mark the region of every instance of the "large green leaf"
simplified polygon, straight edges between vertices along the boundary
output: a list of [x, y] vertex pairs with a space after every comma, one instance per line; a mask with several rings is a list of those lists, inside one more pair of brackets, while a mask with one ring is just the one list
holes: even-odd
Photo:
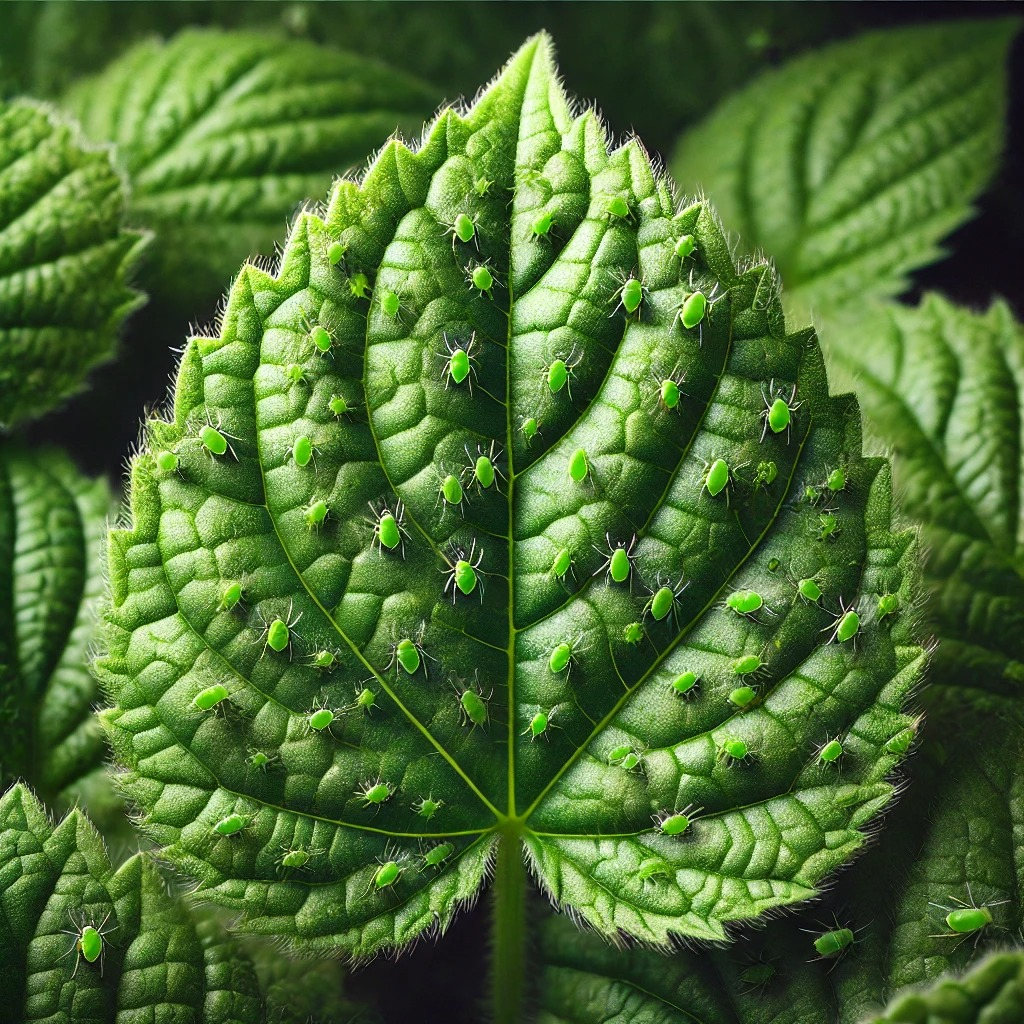
[[154, 39], [137, 45], [98, 76], [75, 83], [63, 101], [94, 139], [114, 141], [132, 185], [132, 214], [137, 221], [155, 229], [159, 235], [152, 289], [192, 309], [219, 292], [243, 259], [254, 253], [270, 253], [284, 223], [304, 200], [321, 196], [336, 176], [362, 160], [397, 124], [416, 129], [438, 100], [435, 92], [406, 74], [358, 56], [264, 34], [188, 30], [166, 43]]
[[776, 260], [786, 287], [787, 311], [798, 316], [905, 290], [908, 272], [939, 257], [941, 239], [971, 215], [973, 203], [994, 172], [1001, 151], [1005, 116], [1006, 54], [1019, 20], [959, 21], [871, 34], [812, 53], [754, 81], [681, 139], [671, 168], [683, 188], [705, 191], [750, 251], [763, 250]]
[[25, 778], [50, 801], [100, 766], [105, 751], [102, 731], [92, 712], [99, 690], [87, 666], [96, 628], [97, 603], [103, 590], [102, 558], [112, 500], [105, 481], [83, 478], [63, 454], [53, 451], [31, 450], [6, 443], [0, 446], [0, 596], [5, 627], [0, 633], [0, 790], [14, 778]]
[[[169, 419], [147, 423], [145, 449], [132, 463], [130, 526], [111, 535], [108, 652], [98, 663], [114, 706], [103, 715], [148, 831], [211, 898], [243, 912], [243, 926], [309, 947], [367, 955], [447, 924], [458, 904], [477, 894], [498, 836], [516, 858], [520, 842], [542, 887], [599, 930], [665, 944], [673, 934], [722, 939], [725, 925], [807, 897], [865, 841], [865, 827], [893, 795], [891, 739], [913, 722], [903, 707], [922, 665], [913, 616], [917, 554], [912, 533], [891, 533], [889, 467], [860, 457], [858, 408], [850, 398], [830, 398], [813, 333], [786, 334], [771, 266], [736, 267], [710, 206], [676, 202], [635, 141], [611, 153], [595, 113], [572, 114], [556, 78], [546, 37], [536, 37], [467, 113], [444, 110], [417, 152], [389, 143], [361, 182], [337, 185], [324, 220], [306, 213], [295, 223], [276, 276], [245, 266], [233, 287], [217, 336], [191, 339], [183, 355]], [[793, 405], [791, 429], [767, 429], [765, 393], [773, 387]], [[700, 323], [683, 326], [679, 308], [698, 291], [720, 296]], [[749, 619], [723, 605], [739, 591], [755, 591], [767, 605]], [[467, 271], [484, 261], [496, 281], [489, 291], [467, 286]], [[693, 822], [675, 836], [655, 822], [694, 807]], [[492, 456], [501, 475], [475, 483], [477, 451]], [[856, 637], [836, 634], [843, 607], [858, 610]], [[282, 847], [310, 855], [300, 871], [282, 871]], [[751, 756], [734, 763], [723, 755], [727, 740], [744, 740]], [[400, 512], [404, 534], [392, 539], [376, 517]], [[795, 584], [814, 577], [823, 597], [805, 603]], [[838, 736], [844, 754], [823, 764], [819, 747]], [[685, 699], [674, 686], [691, 671], [701, 682]], [[879, 596], [896, 594], [896, 614], [878, 615]], [[676, 242], [691, 234], [697, 249], [681, 262]], [[559, 578], [553, 566], [564, 548], [574, 565]], [[721, 490], [715, 476], [727, 462], [735, 479]]]
[[940, 640], [931, 686], [954, 695], [974, 691], [1018, 699], [1024, 682], [1024, 581], [1021, 577], [1021, 451], [1024, 446], [1024, 331], [1003, 302], [996, 303], [985, 314], [976, 314], [930, 294], [914, 309], [893, 304], [866, 307], [854, 315], [828, 318], [824, 327], [830, 361], [842, 380], [856, 383], [876, 446], [895, 452], [903, 511], [924, 525], [930, 621]]
[[120, 323], [143, 299], [126, 283], [144, 242], [142, 235], [122, 229], [125, 198], [122, 182], [113, 166], [108, 150], [86, 145], [75, 125], [42, 105], [19, 101], [0, 105], [0, 427], [43, 414], [80, 389], [89, 370], [112, 356]]

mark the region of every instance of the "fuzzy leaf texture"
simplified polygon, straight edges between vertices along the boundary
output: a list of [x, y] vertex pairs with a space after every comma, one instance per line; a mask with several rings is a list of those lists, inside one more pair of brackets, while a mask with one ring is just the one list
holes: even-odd
[[684, 188], [707, 193], [748, 251], [763, 250], [775, 260], [786, 285], [786, 311], [799, 318], [871, 297], [894, 295], [905, 290], [909, 272], [942, 256], [940, 240], [972, 215], [973, 203], [995, 171], [1002, 147], [1006, 104], [1006, 55], [1019, 23], [1017, 19], [951, 22], [864, 35], [793, 61], [741, 91], [680, 140], [671, 170]]
[[102, 563], [109, 515], [114, 507], [106, 481], [84, 478], [60, 451], [30, 450], [7, 442], [0, 446], [0, 593], [6, 626], [0, 637], [0, 788], [21, 776], [50, 801], [101, 765], [105, 749], [103, 733], [92, 712], [99, 689], [88, 667], [103, 586]]
[[108, 150], [86, 144], [75, 124], [42, 105], [17, 101], [0, 105], [0, 354], [0, 427], [40, 416], [80, 389], [89, 370], [112, 357], [119, 329], [126, 316], [144, 300], [127, 282], [145, 241], [141, 234], [123, 229], [125, 192]]
[[960, 308], [936, 295], [927, 295], [917, 308], [883, 304], [863, 309], [859, 315], [828, 318], [824, 329], [830, 362], [839, 379], [856, 385], [877, 445], [895, 453], [903, 511], [923, 524], [931, 624], [940, 639], [933, 688], [1018, 699], [1024, 680], [1024, 581], [1021, 577], [1021, 450], [1024, 445], [1024, 330], [1004, 303], [998, 302], [982, 315]]
[[94, 139], [113, 141], [132, 186], [132, 217], [159, 234], [152, 288], [158, 294], [194, 310], [217, 295], [243, 259], [255, 253], [269, 254], [284, 225], [304, 200], [323, 195], [333, 178], [358, 163], [398, 125], [416, 130], [439, 99], [435, 91], [408, 75], [365, 58], [267, 34], [188, 29], [166, 43], [155, 39], [138, 44], [101, 74], [73, 85], [64, 101]]
[[[114, 871], [100, 837], [87, 819], [77, 809], [55, 825], [28, 789], [19, 784], [0, 797], [0, 965], [5, 983], [0, 1019], [5, 1024], [26, 1024], [33, 1021], [69, 1022], [175, 1019], [201, 1020], [207, 1023], [265, 1020], [253, 966], [213, 920], [193, 918], [180, 902], [169, 897], [165, 881], [140, 853]], [[78, 938], [89, 925], [101, 932], [100, 949], [78, 945]]]
[[[914, 722], [904, 709], [923, 663], [912, 614], [917, 558], [913, 534], [892, 532], [888, 465], [860, 457], [859, 414], [851, 397], [831, 398], [813, 333], [786, 334], [773, 271], [766, 263], [737, 269], [711, 207], [676, 202], [636, 141], [611, 152], [594, 112], [573, 113], [557, 81], [547, 37], [531, 39], [471, 109], [443, 111], [416, 153], [392, 141], [357, 184], [337, 184], [324, 218], [303, 214], [292, 229], [277, 276], [246, 266], [234, 285], [217, 335], [190, 340], [178, 373], [171, 419], [151, 421], [131, 472], [131, 524], [111, 535], [107, 654], [97, 663], [113, 705], [104, 715], [130, 797], [144, 809], [147, 831], [212, 899], [243, 912], [243, 926], [309, 948], [366, 956], [444, 926], [480, 888], [497, 840], [519, 844], [545, 891], [600, 931], [664, 944], [674, 934], [721, 940], [727, 925], [806, 898], [863, 844], [868, 823], [893, 795], [891, 739]], [[768, 429], [765, 394], [791, 408], [790, 429]], [[819, 748], [838, 736], [842, 761], [821, 762]], [[899, 614], [876, 615], [880, 595], [898, 595]], [[796, 582], [814, 579], [822, 595], [800, 598]], [[681, 262], [675, 246], [690, 234], [696, 249]], [[696, 292], [715, 301], [693, 322]]]

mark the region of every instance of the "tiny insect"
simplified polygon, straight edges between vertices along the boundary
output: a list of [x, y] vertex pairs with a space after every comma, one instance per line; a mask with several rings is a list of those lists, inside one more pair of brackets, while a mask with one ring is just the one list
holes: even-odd
[[61, 929], [62, 934], [71, 935], [74, 940], [72, 946], [59, 959], [76, 952], [76, 963], [72, 978], [73, 980], [83, 959], [88, 964], [99, 963], [101, 978], [103, 971], [103, 960], [105, 953], [105, 937], [118, 927], [105, 928], [112, 912], [108, 912], [98, 926], [88, 922], [83, 913], [78, 922], [68, 910], [68, 918], [74, 930]]
[[477, 196], [482, 197], [487, 196], [494, 182], [484, 176], [479, 176], [474, 180], [473, 189]]
[[556, 553], [552, 561], [551, 567], [549, 571], [555, 578], [564, 581], [567, 574], [572, 573], [575, 579], [573, 571], [573, 553], [571, 547], [561, 547]]
[[324, 325], [311, 322], [303, 313], [303, 321], [307, 329], [306, 340], [312, 347], [313, 351], [320, 356], [323, 357], [331, 354], [335, 343], [332, 333]]
[[430, 867], [436, 870], [440, 870], [446, 860], [448, 860], [454, 851], [454, 844], [450, 842], [443, 842], [430, 847], [423, 856], [423, 864], [424, 868]]
[[816, 536], [819, 541], [826, 541], [833, 540], [838, 537], [841, 532], [838, 518], [831, 512], [818, 515], [817, 522]]
[[935, 938], [956, 938], [962, 941], [973, 935], [978, 939], [981, 931], [993, 923], [991, 908], [1006, 904], [1008, 900], [1003, 900], [978, 907], [975, 903], [968, 883], [967, 890], [969, 902], [965, 902], [956, 897], [949, 897], [956, 906], [950, 907], [929, 901], [929, 906], [935, 907], [944, 913], [944, 920], [949, 931], [929, 936]]
[[615, 301], [615, 305], [609, 316], [614, 316], [618, 309], [622, 308], [628, 318], [635, 314], [639, 320], [641, 316], [641, 305], [647, 293], [647, 289], [640, 278], [631, 276], [618, 276], [614, 279], [619, 282], [619, 286], [613, 293], [609, 301]]
[[164, 474], [170, 474], [178, 471], [180, 463], [179, 456], [175, 452], [168, 450], [163, 450], [156, 453], [155, 458], [156, 467], [158, 471]]
[[286, 876], [292, 871], [301, 871], [306, 868], [314, 852], [301, 847], [292, 848], [282, 847], [283, 851], [277, 862], [279, 871]]
[[348, 247], [342, 242], [338, 240], [333, 240], [327, 244], [326, 253], [329, 264], [333, 267], [337, 266], [342, 262]]
[[290, 388], [295, 385], [308, 384], [308, 377], [305, 367], [299, 363], [289, 363], [284, 369], [284, 373], [286, 384], [286, 388]]
[[350, 275], [348, 281], [350, 294], [357, 299], [370, 299], [371, 287], [367, 274], [361, 272], [357, 272]]
[[323, 671], [329, 671], [336, 667], [338, 659], [334, 651], [325, 648], [314, 652], [310, 657], [310, 663], [313, 667]]
[[343, 396], [338, 394], [333, 394], [329, 400], [328, 405], [330, 412], [338, 419], [350, 414], [353, 410], [356, 407]]
[[844, 749], [840, 740], [836, 738], [827, 741], [819, 748], [816, 755], [818, 764], [824, 766], [837, 764], [844, 753]]
[[555, 713], [551, 710], [546, 711], [542, 709], [534, 713], [522, 735], [529, 735], [532, 742], [542, 736], [547, 738], [548, 729], [552, 727], [552, 719]]
[[585, 449], [577, 448], [570, 458], [568, 465], [568, 475], [571, 480], [576, 483], [584, 483], [590, 474], [590, 466]]
[[724, 760], [728, 767], [738, 763], [746, 763], [751, 757], [751, 752], [747, 743], [742, 739], [734, 737], [727, 737], [720, 743], [717, 756], [719, 760]]
[[308, 529], [313, 530], [318, 530], [324, 523], [327, 519], [330, 513], [330, 509], [326, 502], [322, 499], [318, 499], [313, 501], [303, 509], [303, 515]]
[[663, 408], [670, 411], [679, 411], [681, 400], [686, 393], [682, 390], [682, 386], [686, 379], [685, 373], [680, 374], [678, 363], [669, 375], [664, 377], [656, 373], [652, 373], [652, 378], [654, 383], [653, 394], [657, 403]]
[[368, 687], [356, 687], [355, 694], [352, 704], [348, 706], [347, 710], [362, 710], [368, 713], [376, 706], [376, 695], [374, 691]]
[[481, 297], [485, 296], [489, 299], [493, 299], [493, 289], [496, 283], [495, 276], [487, 261], [480, 263], [471, 263], [466, 268], [466, 278], [469, 288], [478, 292]]
[[663, 811], [653, 816], [656, 827], [663, 835], [678, 837], [683, 835], [691, 826], [702, 808], [695, 808], [691, 804], [680, 811]]
[[276, 754], [266, 752], [254, 747], [249, 747], [247, 754], [246, 763], [250, 767], [263, 772], [267, 772], [278, 758]]
[[321, 698], [311, 709], [306, 718], [306, 724], [309, 730], [316, 733], [323, 733], [330, 728], [338, 716], [338, 712], [328, 706], [326, 698]]
[[738, 980], [744, 985], [748, 986], [747, 991], [751, 991], [763, 989], [772, 981], [776, 974], [776, 968], [769, 963], [759, 962], [747, 967], [739, 973]]
[[643, 610], [644, 615], [650, 614], [653, 619], [660, 622], [672, 615], [674, 619], [676, 608], [676, 603], [689, 586], [689, 581], [683, 584], [682, 580], [675, 588], [667, 584], [660, 584], [659, 578], [657, 589], [653, 591], [650, 598], [646, 603]]
[[315, 465], [316, 446], [307, 435], [299, 435], [288, 449], [288, 454], [294, 465], [300, 468], [305, 468], [311, 464]]
[[466, 244], [472, 242], [477, 250], [479, 250], [478, 226], [479, 215], [471, 216], [464, 212], [460, 212], [455, 217], [453, 221], [445, 226], [445, 233], [451, 236], [453, 251], [455, 250], [457, 241]]
[[229, 453], [237, 462], [237, 456], [228, 439], [238, 440], [238, 438], [224, 431], [219, 415], [215, 426], [211, 421], [207, 412], [207, 421], [199, 428], [197, 436], [202, 448], [211, 458], [221, 457]]
[[548, 663], [549, 670], [556, 675], [564, 671], [570, 671], [575, 657], [587, 649], [584, 645], [584, 637], [582, 633], [578, 633], [574, 637], [559, 643], [550, 652]]
[[423, 646], [423, 641], [425, 634], [425, 624], [421, 624], [416, 639], [407, 637], [394, 641], [392, 645], [392, 656], [386, 668], [396, 667], [396, 673], [400, 670], [413, 677], [422, 667], [425, 678], [428, 674], [427, 663], [428, 657]]
[[747, 710], [757, 702], [757, 691], [752, 687], [747, 685], [732, 689], [728, 695], [728, 701], [741, 711]]
[[476, 362], [480, 347], [476, 340], [475, 330], [468, 341], [464, 346], [449, 338], [447, 333], [443, 333], [444, 352], [435, 353], [436, 357], [444, 361], [443, 373], [445, 380], [445, 389], [451, 384], [460, 385], [465, 382], [471, 396], [473, 383], [476, 376]]
[[499, 467], [498, 462], [504, 452], [493, 439], [486, 450], [478, 444], [475, 458], [470, 452], [468, 446], [464, 446], [468, 463], [460, 474], [460, 480], [482, 492], [494, 486], [496, 479], [507, 480]]
[[610, 766], [619, 767], [628, 772], [643, 772], [643, 754], [642, 750], [637, 749], [628, 744], [623, 744], [610, 751], [607, 757], [607, 761]]
[[362, 801], [362, 806], [366, 808], [373, 806], [379, 807], [390, 799], [395, 794], [388, 782], [381, 781], [379, 777], [375, 781], [365, 781], [355, 792], [355, 797]]
[[845, 470], [840, 467], [831, 470], [828, 475], [825, 482], [825, 488], [834, 495], [846, 489], [847, 485], [847, 478]]
[[692, 671], [684, 671], [676, 676], [671, 683], [671, 689], [676, 696], [682, 697], [688, 699], [695, 694], [699, 685], [700, 679], [699, 675]]
[[404, 559], [405, 555], [404, 542], [408, 535], [404, 525], [404, 506], [402, 500], [397, 500], [393, 512], [382, 500], [379, 509], [373, 502], [369, 502], [372, 532], [371, 547], [377, 546], [379, 554], [383, 557], [385, 549], [390, 552], [399, 549], [400, 556]]
[[643, 883], [671, 878], [673, 873], [671, 867], [664, 861], [659, 858], [647, 858], [640, 863], [637, 872], [637, 879]]
[[461, 688], [459, 684], [453, 681], [453, 686], [459, 695], [459, 704], [460, 724], [465, 725], [470, 724], [472, 729], [479, 727], [486, 727], [489, 719], [487, 703], [490, 695], [485, 696], [476, 689], [471, 687]]
[[850, 928], [842, 927], [838, 927], [823, 932], [813, 939], [813, 944], [819, 959], [828, 959], [840, 957], [855, 941], [854, 933]]
[[552, 396], [556, 395], [565, 389], [570, 400], [572, 402], [571, 385], [575, 368], [579, 365], [582, 359], [582, 354], [577, 354], [574, 347], [567, 357], [558, 356], [549, 364], [543, 368], [542, 375], [543, 382]]
[[541, 211], [531, 222], [529, 230], [529, 237], [531, 241], [538, 241], [541, 239], [549, 237], [554, 226], [554, 219], [553, 214], [547, 211]]
[[633, 222], [634, 216], [627, 200], [620, 195], [615, 194], [600, 196], [604, 206], [604, 216], [610, 219], [618, 219]]
[[887, 593], [879, 596], [878, 602], [876, 608], [876, 613], [879, 620], [894, 615], [898, 612], [900, 605], [899, 596], [894, 593]]
[[769, 614], [775, 614], [765, 603], [761, 594], [752, 590], [737, 590], [726, 596], [723, 607], [733, 612], [738, 616], [756, 620], [756, 612], [763, 610]]
[[638, 645], [642, 642], [644, 635], [644, 628], [642, 622], [631, 622], [624, 627], [622, 636], [624, 642], [633, 645]]
[[683, 262], [696, 251], [696, 240], [692, 234], [682, 234], [676, 241], [673, 248], [674, 254]]
[[860, 630], [861, 622], [860, 615], [854, 610], [845, 606], [844, 602], [840, 598], [840, 613], [836, 616], [833, 624], [824, 628], [821, 632], [827, 632], [831, 629], [831, 634], [827, 642], [833, 642], [844, 643], [852, 641], [856, 647], [855, 640]]
[[635, 534], [628, 546], [622, 545], [612, 545], [610, 535], [606, 533], [607, 552], [593, 545], [594, 549], [606, 559], [592, 575], [596, 576], [602, 572], [606, 573], [607, 578], [619, 585], [630, 580], [633, 566], [632, 559], [637, 542]]
[[444, 805], [444, 801], [435, 799], [431, 796], [418, 798], [411, 806], [411, 808], [415, 814], [427, 820], [433, 818], [436, 814]]
[[529, 445], [540, 431], [540, 424], [536, 417], [527, 417], [521, 424], [520, 429]]
[[396, 860], [387, 860], [374, 873], [371, 880], [372, 887], [378, 892], [396, 885], [404, 873], [404, 869]]
[[725, 492], [728, 503], [728, 491], [735, 483], [735, 471], [730, 468], [726, 460], [717, 457], [709, 464], [704, 462], [704, 473], [702, 481], [702, 488], [712, 497], [716, 497]]
[[389, 319], [401, 323], [403, 312], [408, 312], [408, 307], [403, 300], [403, 293], [401, 289], [397, 291], [379, 286], [373, 298], [379, 306], [382, 314]]
[[261, 610], [259, 614], [260, 621], [263, 628], [262, 637], [264, 639], [263, 656], [268, 648], [279, 654], [288, 649], [291, 657], [292, 632], [302, 617], [302, 611], [297, 615], [293, 615], [293, 606], [290, 600], [286, 619], [276, 616], [268, 621]]
[[795, 582], [798, 597], [804, 602], [810, 604], [816, 604], [822, 600], [823, 592], [814, 578], [803, 578]]
[[735, 659], [731, 664], [731, 669], [734, 674], [741, 677], [751, 675], [758, 672], [763, 667], [763, 662], [759, 655], [755, 654], [748, 654]]
[[710, 294], [706, 295], [699, 289], [694, 289], [693, 280], [693, 271], [691, 270], [689, 281], [690, 291], [679, 305], [677, 313], [677, 318], [684, 329], [691, 330], [696, 327], [701, 328], [700, 343], [702, 343], [702, 324], [710, 310], [718, 300], [715, 297], [718, 287], [717, 281]]
[[777, 477], [778, 469], [776, 462], [772, 460], [763, 460], [757, 463], [752, 483], [755, 490], [771, 485]]
[[484, 550], [481, 546], [478, 555], [476, 539], [473, 539], [468, 553], [460, 547], [452, 545], [449, 553], [441, 554], [448, 568], [441, 571], [446, 573], [447, 577], [443, 593], [451, 592], [452, 603], [454, 606], [458, 593], [468, 596], [479, 588], [479, 596], [482, 604], [484, 587], [482, 578], [484, 574], [480, 568], [484, 555]]
[[220, 682], [202, 689], [193, 699], [193, 704], [199, 711], [206, 712], [219, 709], [230, 695], [226, 686]]
[[464, 489], [458, 476], [454, 473], [446, 473], [442, 467], [438, 475], [438, 497], [436, 505], [443, 502], [446, 509], [450, 507], [459, 509], [460, 513], [464, 516], [463, 502], [465, 495]]
[[251, 826], [251, 820], [248, 816], [240, 814], [236, 812], [225, 816], [215, 823], [212, 830], [219, 836], [229, 838], [234, 836]]
[[761, 414], [763, 425], [761, 437], [762, 443], [769, 429], [774, 435], [785, 432], [787, 444], [790, 440], [793, 415], [803, 402], [795, 402], [797, 387], [796, 383], [792, 385], [789, 396], [785, 397], [784, 391], [777, 388], [773, 378], [766, 388], [763, 384], [761, 392], [765, 407]]
[[917, 734], [915, 727], [911, 726], [900, 730], [887, 740], [885, 744], [885, 750], [889, 753], [899, 755], [905, 755], [913, 744]]
[[223, 592], [217, 607], [217, 611], [231, 611], [240, 605], [243, 600], [243, 588], [240, 582], [229, 582]]

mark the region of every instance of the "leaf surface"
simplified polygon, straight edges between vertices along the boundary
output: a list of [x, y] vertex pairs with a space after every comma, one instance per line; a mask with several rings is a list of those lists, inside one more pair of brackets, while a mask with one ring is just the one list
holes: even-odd
[[132, 186], [132, 216], [159, 235], [152, 289], [193, 309], [219, 292], [244, 258], [255, 253], [269, 253], [284, 224], [303, 201], [323, 194], [333, 178], [359, 162], [399, 124], [414, 130], [437, 102], [437, 94], [410, 76], [365, 58], [267, 34], [194, 29], [181, 32], [167, 43], [154, 39], [136, 45], [101, 74], [75, 84], [65, 98], [65, 106], [80, 118], [86, 132], [99, 141], [113, 141]]
[[[914, 721], [903, 708], [923, 663], [913, 614], [916, 550], [912, 533], [892, 533], [888, 466], [861, 458], [857, 407], [849, 397], [831, 398], [812, 332], [787, 335], [771, 266], [736, 266], [709, 205], [677, 202], [635, 141], [611, 152], [594, 113], [573, 114], [555, 76], [547, 38], [534, 38], [468, 112], [443, 111], [417, 151], [390, 142], [359, 184], [336, 185], [324, 220], [306, 213], [294, 225], [276, 275], [245, 266], [234, 286], [217, 334], [188, 342], [167, 419], [148, 422], [146, 450], [132, 463], [130, 526], [111, 534], [107, 654], [98, 662], [114, 706], [104, 714], [132, 798], [145, 809], [147, 830], [212, 898], [244, 913], [244, 926], [314, 948], [368, 955], [441, 927], [480, 888], [496, 840], [520, 842], [542, 887], [601, 931], [665, 944], [675, 934], [722, 939], [725, 925], [813, 895], [822, 879], [863, 844], [865, 826], [893, 795], [891, 738]], [[790, 429], [768, 429], [765, 395], [790, 404]], [[687, 327], [680, 314], [696, 293], [716, 299]], [[905, 611], [880, 618], [878, 597], [892, 593]], [[841, 766], [818, 755], [832, 738], [842, 739]], [[795, 584], [814, 578], [822, 595], [805, 602]], [[697, 248], [682, 263], [674, 248], [688, 234]], [[225, 836], [221, 822], [232, 814], [246, 827]], [[763, 608], [730, 609], [748, 591]], [[284, 855], [306, 853], [302, 869], [286, 869]]]
[[972, 214], [974, 201], [994, 173], [1002, 149], [1006, 104], [1006, 55], [1020, 21], [1007, 19], [950, 22], [869, 34], [802, 57], [754, 81], [681, 139], [671, 167], [683, 188], [706, 192], [749, 251], [765, 251], [776, 261], [786, 285], [786, 310], [796, 317], [906, 290], [909, 272], [942, 256], [940, 241]]
[[26, 449], [8, 442], [0, 446], [0, 591], [5, 627], [0, 633], [0, 784], [21, 777], [52, 799], [101, 765], [105, 748], [102, 731], [92, 712], [100, 691], [87, 666], [96, 632], [97, 604], [103, 592], [102, 563], [108, 516], [114, 506], [106, 481], [84, 478], [60, 451]]
[[87, 145], [76, 125], [44, 106], [24, 101], [0, 103], [0, 386], [0, 427], [40, 416], [82, 388], [86, 373], [112, 356], [119, 329], [126, 316], [144, 300], [127, 282], [145, 241], [141, 234], [123, 229], [125, 190], [107, 149]]

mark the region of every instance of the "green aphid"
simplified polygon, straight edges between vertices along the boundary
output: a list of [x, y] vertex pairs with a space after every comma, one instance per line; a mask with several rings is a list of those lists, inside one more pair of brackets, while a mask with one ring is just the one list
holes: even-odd
[[230, 611], [239, 606], [243, 598], [243, 589], [241, 583], [237, 582], [231, 582], [225, 587], [218, 605], [218, 611]]
[[423, 866], [439, 870], [443, 865], [451, 856], [455, 849], [454, 844], [450, 842], [443, 842], [430, 847], [423, 856]]
[[371, 288], [368, 276], [362, 272], [358, 272], [351, 275], [348, 282], [350, 293], [355, 299], [370, 299]]
[[212, 425], [206, 424], [199, 429], [199, 439], [204, 449], [213, 456], [222, 456], [228, 452], [229, 444], [224, 434]]
[[589, 475], [590, 469], [585, 449], [579, 447], [571, 456], [568, 467], [568, 474], [571, 480], [576, 483], [581, 483], [585, 481]]
[[754, 704], [757, 698], [757, 694], [755, 689], [749, 686], [743, 686], [732, 689], [728, 696], [728, 701], [740, 710], [746, 710]]
[[290, 450], [290, 455], [295, 465], [300, 468], [305, 468], [312, 462], [315, 450], [313, 443], [307, 435], [300, 435], [294, 442]]
[[676, 241], [673, 248], [675, 255], [683, 262], [696, 251], [696, 240], [692, 234], [682, 234]]
[[812, 578], [802, 578], [797, 583], [797, 591], [800, 598], [806, 603], [817, 604], [822, 599], [823, 593], [817, 582]]
[[846, 928], [836, 928], [824, 932], [813, 940], [814, 947], [821, 958], [825, 959], [838, 957], [855, 942], [853, 930]]
[[671, 686], [673, 693], [686, 699], [695, 693], [700, 681], [698, 674], [692, 671], [684, 671], [676, 676], [672, 681]]
[[328, 649], [322, 649], [314, 653], [311, 658], [311, 664], [316, 668], [322, 670], [331, 670], [337, 665], [337, 658], [334, 652]]
[[534, 438], [539, 433], [540, 427], [539, 421], [534, 417], [527, 417], [521, 424], [520, 429], [529, 445]]
[[750, 757], [750, 750], [748, 744], [742, 739], [734, 737], [728, 737], [721, 742], [718, 752], [718, 759], [724, 759], [727, 765], [731, 765], [745, 761]]
[[706, 469], [702, 485], [711, 497], [718, 497], [731, 482], [732, 474], [727, 462], [720, 458], [716, 458]]
[[338, 266], [344, 258], [347, 248], [345, 244], [340, 241], [335, 240], [328, 244], [326, 252], [329, 264], [333, 267]]
[[487, 700], [473, 689], [467, 689], [462, 691], [460, 698], [460, 713], [463, 723], [471, 723], [472, 727], [485, 726], [488, 720]]
[[833, 739], [828, 741], [818, 750], [817, 757], [818, 763], [822, 765], [831, 765], [837, 763], [844, 753], [844, 749], [839, 739]]
[[493, 298], [493, 289], [495, 285], [495, 278], [489, 266], [485, 263], [470, 264], [467, 270], [467, 281], [471, 289], [476, 290], [481, 296], [485, 296], [489, 299]]
[[763, 667], [763, 662], [759, 655], [755, 654], [746, 654], [734, 660], [731, 665], [732, 672], [738, 676], [745, 676], [753, 674], [759, 671]]
[[321, 733], [328, 729], [333, 723], [337, 717], [335, 713], [331, 708], [324, 707], [314, 709], [308, 716], [307, 721], [309, 727], [313, 732]]
[[216, 683], [204, 689], [194, 697], [193, 704], [199, 710], [205, 712], [213, 710], [229, 699], [229, 691], [223, 683]]
[[725, 607], [740, 616], [752, 616], [757, 612], [765, 607], [763, 598], [758, 592], [751, 590], [738, 590], [729, 594], [725, 600]]
[[309, 529], [318, 529], [327, 519], [330, 511], [329, 507], [325, 501], [321, 499], [317, 499], [304, 509], [303, 513], [306, 524]]
[[219, 820], [213, 827], [213, 831], [218, 835], [224, 837], [231, 837], [248, 828], [251, 823], [251, 819], [247, 816], [240, 814], [236, 812], [228, 815]]
[[175, 452], [167, 450], [163, 450], [156, 453], [155, 458], [156, 466], [159, 472], [166, 474], [177, 472], [179, 467], [180, 461], [178, 456]]
[[695, 819], [695, 811], [691, 806], [679, 811], [666, 811], [654, 816], [657, 828], [663, 835], [675, 837], [679, 837], [688, 831]]
[[894, 593], [887, 593], [879, 596], [877, 607], [877, 615], [880, 620], [896, 614], [900, 606], [899, 596]]
[[603, 197], [605, 209], [605, 216], [611, 219], [617, 219], [631, 221], [633, 218], [632, 212], [626, 199], [620, 195], [609, 195]]
[[572, 550], [568, 547], [563, 547], [558, 550], [552, 562], [550, 571], [553, 576], [558, 579], [564, 579], [567, 573], [571, 570], [573, 562]]
[[365, 783], [356, 791], [356, 797], [361, 800], [364, 808], [375, 806], [379, 807], [393, 796], [394, 792], [389, 784], [379, 780]]
[[624, 627], [623, 632], [623, 642], [633, 645], [638, 645], [642, 642], [644, 635], [644, 629], [642, 623], [638, 622], [631, 622]]
[[374, 888], [378, 891], [394, 886], [401, 879], [404, 869], [394, 860], [388, 860], [378, 868], [374, 874], [372, 881]]
[[427, 820], [433, 818], [444, 805], [444, 801], [434, 799], [432, 796], [419, 798], [412, 806], [412, 809], [416, 815]]
[[550, 723], [551, 713], [542, 710], [536, 712], [531, 718], [527, 728], [522, 735], [529, 735], [532, 741], [542, 736], [546, 736]]
[[553, 214], [547, 211], [543, 211], [531, 221], [529, 236], [531, 240], [536, 241], [549, 236], [554, 225], [554, 221]]

